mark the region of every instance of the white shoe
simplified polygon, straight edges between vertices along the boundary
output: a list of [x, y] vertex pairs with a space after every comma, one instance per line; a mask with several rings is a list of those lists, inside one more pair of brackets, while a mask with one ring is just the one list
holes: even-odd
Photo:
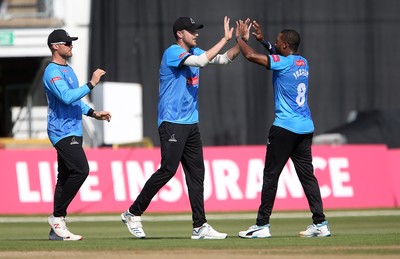
[[136, 237], [141, 238], [145, 238], [145, 233], [142, 227], [141, 218], [141, 216], [136, 216], [129, 212], [129, 210], [128, 210], [121, 214], [121, 219], [123, 223], [125, 223], [130, 233]]
[[56, 234], [52, 228], [50, 230], [49, 236], [49, 240], [53, 240], [66, 241], [78, 241], [83, 239], [83, 237], [79, 235], [75, 235], [70, 232], [70, 236], [68, 237], [61, 237]]
[[63, 217], [55, 217], [52, 215], [51, 214], [48, 218], [48, 222], [51, 227], [57, 236], [64, 238], [68, 238], [71, 234], [66, 226], [65, 218]]
[[223, 239], [227, 238], [227, 234], [225, 233], [220, 233], [218, 232], [214, 229], [207, 223], [204, 223], [201, 227], [195, 228], [193, 228], [191, 239]]
[[302, 237], [326, 237], [331, 236], [330, 229], [327, 221], [325, 221], [319, 224], [315, 224], [309, 225], [305, 231], [303, 231], [299, 232], [299, 236]]
[[244, 238], [271, 238], [270, 228], [270, 224], [266, 224], [268, 225], [260, 226], [254, 225], [250, 226], [247, 230], [239, 232], [239, 237]]

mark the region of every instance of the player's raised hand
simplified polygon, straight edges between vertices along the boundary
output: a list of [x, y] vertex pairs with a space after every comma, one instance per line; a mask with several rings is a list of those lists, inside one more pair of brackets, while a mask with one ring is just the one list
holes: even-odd
[[96, 85], [100, 82], [101, 77], [107, 73], [103, 70], [101, 69], [97, 69], [93, 72], [92, 77], [90, 81], [94, 87]]
[[251, 25], [250, 20], [248, 17], [244, 22], [240, 20], [240, 22], [239, 27], [240, 25], [243, 34], [242, 35], [243, 40], [245, 40], [247, 42], [249, 38], [250, 32], [250, 31], [252, 24]]
[[263, 41], [264, 39], [263, 34], [261, 28], [261, 27], [258, 22], [254, 20], [252, 24], [252, 26], [254, 30], [254, 32], [252, 32], [252, 34], [257, 40], [258, 41]]
[[236, 33], [235, 31], [236, 37], [240, 37], [244, 38], [244, 36], [246, 33], [247, 26], [244, 26], [245, 22], [244, 24], [243, 20], [240, 20], [236, 21]]
[[233, 32], [233, 28], [230, 28], [229, 25], [230, 17], [229, 19], [226, 15], [224, 18], [224, 30], [225, 34], [224, 37], [226, 41], [228, 41], [232, 38]]

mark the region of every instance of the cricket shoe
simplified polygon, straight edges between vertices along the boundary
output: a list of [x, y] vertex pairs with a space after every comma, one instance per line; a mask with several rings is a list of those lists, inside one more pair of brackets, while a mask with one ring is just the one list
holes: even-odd
[[129, 212], [129, 210], [128, 210], [121, 214], [121, 219], [123, 223], [125, 223], [130, 233], [136, 237], [141, 238], [145, 238], [145, 236], [146, 236], [142, 226], [141, 220], [141, 216], [136, 216]]
[[218, 232], [210, 225], [208, 223], [204, 223], [201, 227], [193, 228], [191, 239], [223, 239], [227, 238], [227, 234]]
[[244, 238], [271, 238], [270, 228], [270, 224], [267, 224], [263, 226], [251, 225], [247, 230], [239, 232], [239, 237]]
[[55, 217], [54, 215], [50, 215], [48, 218], [48, 222], [51, 227], [57, 236], [64, 238], [68, 238], [71, 234], [66, 226], [66, 222], [65, 217]]
[[82, 236], [73, 234], [70, 231], [70, 236], [68, 237], [61, 237], [56, 234], [52, 228], [50, 230], [49, 236], [49, 240], [66, 241], [78, 241], [83, 239], [83, 237]]
[[305, 231], [303, 231], [299, 232], [299, 236], [302, 237], [326, 237], [331, 236], [330, 229], [327, 221], [325, 221], [319, 224], [315, 224], [309, 225]]

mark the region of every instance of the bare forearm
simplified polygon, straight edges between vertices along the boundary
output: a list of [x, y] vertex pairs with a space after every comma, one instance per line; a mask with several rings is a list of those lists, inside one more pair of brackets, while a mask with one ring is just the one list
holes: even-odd
[[230, 60], [234, 60], [238, 55], [240, 52], [240, 48], [238, 44], [236, 44], [236, 45], [227, 51], [227, 55]]
[[211, 48], [208, 50], [206, 52], [207, 59], [210, 61], [216, 57], [224, 46], [225, 46], [228, 41], [224, 38], [223, 37], [220, 41]]
[[241, 37], [238, 37], [237, 40], [239, 46], [241, 51], [242, 52], [244, 57], [251, 62], [256, 63], [263, 66], [268, 67], [268, 57], [265, 55], [257, 53], [254, 49], [249, 46]]

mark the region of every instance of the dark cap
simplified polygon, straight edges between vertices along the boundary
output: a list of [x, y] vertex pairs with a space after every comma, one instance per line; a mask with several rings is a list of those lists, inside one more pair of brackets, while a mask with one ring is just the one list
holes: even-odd
[[78, 37], [70, 37], [68, 33], [65, 30], [61, 29], [55, 29], [48, 37], [47, 43], [49, 46], [53, 43], [62, 42], [69, 42], [74, 41], [78, 39]]
[[174, 35], [175, 35], [177, 31], [183, 30], [192, 31], [203, 28], [205, 26], [202, 24], [196, 24], [194, 20], [192, 18], [188, 17], [179, 17], [175, 22], [173, 26], [173, 31]]

